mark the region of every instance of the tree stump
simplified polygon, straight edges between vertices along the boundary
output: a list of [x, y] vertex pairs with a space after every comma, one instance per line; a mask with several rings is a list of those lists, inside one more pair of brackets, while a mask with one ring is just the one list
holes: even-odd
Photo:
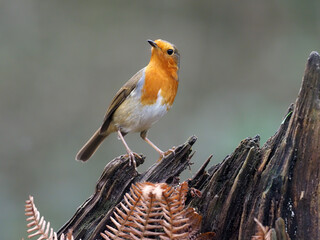
[[[264, 225], [273, 227], [278, 217], [283, 218], [288, 233], [291, 239], [320, 239], [320, 117], [320, 57], [317, 52], [312, 52], [307, 63], [300, 91], [296, 102], [290, 106], [278, 131], [260, 148], [259, 143], [259, 136], [243, 140], [231, 155], [227, 156], [223, 161], [207, 170], [205, 170], [211, 158], [209, 158], [188, 183], [190, 187], [200, 190], [202, 194], [198, 197], [188, 197], [187, 204], [195, 208], [202, 217], [202, 232], [212, 231], [216, 233], [216, 239], [223, 240], [247, 240], [256, 233], [255, 217]], [[58, 234], [65, 233], [71, 228], [75, 238], [85, 240], [102, 239], [100, 234], [105, 228], [105, 224], [111, 224], [110, 217], [116, 205], [120, 202], [132, 183], [145, 181], [154, 182], [165, 182], [173, 185], [179, 183], [179, 174], [190, 165], [191, 153], [191, 148], [197, 137], [191, 137], [186, 143], [176, 148], [174, 152], [152, 166], [145, 172], [141, 174], [137, 173], [133, 167], [128, 165], [128, 159], [123, 156], [117, 158], [108, 163], [97, 183], [95, 193], [79, 207], [74, 216], [59, 230]], [[143, 163], [144, 157], [136, 160], [138, 165]], [[278, 234], [277, 234], [277, 240], [285, 239]]]

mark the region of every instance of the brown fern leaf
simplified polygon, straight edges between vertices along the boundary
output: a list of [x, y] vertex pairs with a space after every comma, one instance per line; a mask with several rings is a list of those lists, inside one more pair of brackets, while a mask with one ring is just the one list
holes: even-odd
[[199, 232], [201, 228], [202, 216], [200, 216], [197, 212], [196, 213], [194, 208], [188, 208], [186, 211], [186, 216], [189, 220], [189, 225], [190, 225], [188, 229], [189, 235], [189, 239], [195, 239], [198, 235]]
[[208, 232], [199, 234], [201, 228], [202, 216], [197, 213], [194, 208], [189, 208], [187, 209], [186, 210], [186, 217], [190, 220], [188, 221], [189, 225], [188, 232], [188, 238], [186, 239], [193, 240], [214, 240], [215, 233], [213, 232]]
[[130, 188], [130, 194], [126, 194], [123, 202], [120, 203], [120, 208], [116, 207], [114, 214], [115, 218], [111, 218], [112, 221], [116, 228], [107, 225], [108, 230], [104, 231], [101, 235], [104, 239], [154, 239], [155, 237], [163, 239], [187, 239], [188, 231], [188, 218], [186, 218], [186, 211], [184, 208], [184, 203], [188, 189], [187, 183], [184, 183], [176, 188], [171, 187], [164, 183], [155, 184], [151, 183], [138, 183]]
[[290, 240], [289, 236], [286, 232], [285, 230], [285, 226], [284, 222], [282, 218], [278, 218], [276, 221], [276, 227], [275, 229], [273, 228], [270, 229], [269, 227], [263, 226], [261, 222], [255, 218], [254, 219], [258, 226], [256, 234], [250, 239], [255, 240]]
[[165, 234], [159, 230], [161, 227], [158, 220], [161, 218], [161, 214], [158, 197], [156, 190], [162, 192], [161, 185], [155, 186], [154, 184], [148, 183], [138, 183], [135, 185], [131, 185], [130, 194], [127, 193], [124, 198], [124, 201], [120, 203], [120, 208], [116, 207], [114, 213], [115, 218], [111, 217], [111, 220], [116, 227], [107, 226], [108, 230], [104, 231], [101, 235], [104, 239], [149, 239], [147, 238]]
[[198, 240], [212, 240], [216, 239], [215, 236], [216, 234], [213, 232], [205, 232], [207, 233], [203, 233], [199, 235], [194, 239]]
[[[32, 234], [28, 234], [28, 238], [33, 238], [31, 237], [39, 236], [37, 240], [58, 240], [57, 234], [53, 230], [50, 226], [50, 222], [45, 221], [43, 216], [41, 217], [40, 213], [37, 209], [34, 203], [34, 198], [30, 195], [28, 200], [26, 200], [25, 211], [25, 215], [28, 216], [27, 221], [29, 222], [27, 225], [28, 229], [27, 232]], [[74, 240], [73, 236], [72, 235], [72, 231], [71, 231], [67, 234], [66, 238], [63, 234], [60, 236], [60, 240]]]
[[252, 236], [252, 240], [268, 240], [270, 236], [267, 236], [269, 231], [269, 227], [267, 227], [263, 226], [261, 222], [258, 219], [254, 218], [254, 220], [257, 224], [257, 230], [256, 235]]
[[185, 209], [185, 202], [188, 189], [188, 185], [186, 181], [177, 187], [171, 187], [164, 183], [155, 184], [154, 183], [138, 183], [131, 185], [130, 194], [126, 194], [123, 201], [115, 208], [114, 215], [111, 220], [116, 227], [107, 226], [107, 230], [100, 234], [104, 239], [109, 240], [134, 239], [132, 240], [145, 239], [151, 239], [176, 240], [185, 240], [198, 239], [207, 240], [212, 239], [215, 233], [207, 233], [199, 235], [202, 217], [192, 208]]
[[73, 233], [72, 229], [69, 229], [69, 230], [66, 236], [62, 233], [59, 240], [74, 240], [74, 238], [72, 234]]
[[52, 228], [50, 228], [50, 222], [46, 223], [43, 216], [41, 217], [39, 212], [36, 207], [34, 203], [34, 200], [32, 196], [29, 196], [29, 200], [26, 201], [25, 210], [25, 215], [28, 216], [27, 221], [29, 222], [27, 225], [28, 229], [27, 232], [29, 233], [33, 233], [28, 235], [28, 238], [31, 238], [35, 236], [39, 236], [38, 240], [45, 239], [58, 239], [54, 237], [54, 232]]
[[165, 236], [161, 236], [161, 239], [167, 240], [170, 239], [189, 239], [189, 234], [188, 229], [190, 225], [189, 222], [189, 218], [185, 215], [187, 215], [187, 211], [185, 208], [185, 200], [188, 189], [188, 185], [185, 181], [177, 188], [174, 191], [172, 187], [167, 187], [166, 191], [163, 191], [162, 196], [160, 203], [163, 213], [163, 217], [162, 225], [165, 232]]

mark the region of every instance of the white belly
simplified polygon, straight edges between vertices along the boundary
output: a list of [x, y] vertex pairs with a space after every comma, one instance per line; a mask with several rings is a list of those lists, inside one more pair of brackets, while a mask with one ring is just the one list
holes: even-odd
[[166, 104], [162, 105], [162, 98], [159, 90], [157, 102], [151, 105], [142, 105], [140, 100], [141, 96], [134, 91], [128, 97], [119, 107], [115, 112], [113, 116], [113, 122], [116, 127], [122, 129], [120, 130], [127, 133], [130, 132], [140, 132], [148, 129], [163, 116], [167, 113], [168, 107]]

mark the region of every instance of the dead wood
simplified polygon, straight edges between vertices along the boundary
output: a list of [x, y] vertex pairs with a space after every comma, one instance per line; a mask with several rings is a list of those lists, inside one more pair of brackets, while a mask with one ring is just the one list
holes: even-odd
[[[206, 170], [210, 158], [205, 162], [192, 179], [188, 181], [189, 187], [202, 191], [201, 197], [188, 197], [187, 204], [197, 209], [198, 213], [202, 215], [202, 232], [216, 232], [216, 239], [223, 240], [237, 239], [244, 240], [250, 239], [255, 233], [257, 228], [254, 218], [258, 219], [262, 225], [275, 227], [276, 220], [280, 217], [284, 219], [279, 232], [283, 231], [285, 227], [291, 239], [320, 239], [320, 186], [319, 182], [320, 176], [320, 58], [317, 52], [312, 52], [307, 63], [300, 91], [296, 102], [290, 106], [277, 132], [261, 148], [259, 144], [259, 136], [244, 139], [235, 150], [220, 163]], [[136, 173], [134, 169], [128, 165], [128, 159], [122, 156], [115, 159], [108, 163], [97, 183], [95, 193], [79, 207], [74, 216], [62, 227], [58, 233], [67, 233], [71, 228], [76, 239], [101, 239], [100, 234], [110, 222], [110, 217], [115, 206], [120, 202], [132, 183], [145, 181], [175, 184], [179, 182], [179, 175], [190, 163], [191, 146], [195, 143], [197, 137], [191, 137], [186, 143], [176, 148], [173, 153], [141, 174]], [[281, 234], [277, 233], [277, 240], [282, 240]], [[143, 163], [144, 159], [137, 160], [138, 165]]]

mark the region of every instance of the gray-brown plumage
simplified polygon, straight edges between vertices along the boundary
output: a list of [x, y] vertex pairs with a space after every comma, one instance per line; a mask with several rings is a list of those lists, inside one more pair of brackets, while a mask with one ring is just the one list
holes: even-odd
[[159, 39], [155, 41], [147, 40], [152, 47], [150, 61], [147, 66], [138, 72], [119, 90], [109, 106], [102, 125], [81, 149], [76, 156], [76, 160], [86, 161], [91, 157], [106, 137], [113, 132], [117, 132], [119, 138], [124, 144], [132, 162], [135, 164], [134, 155], [128, 146], [124, 139], [124, 135], [130, 132], [140, 132], [140, 137], [157, 151], [162, 158], [165, 154], [161, 150], [147, 138], [147, 132], [150, 127], [163, 116], [170, 108], [175, 98], [178, 87], [179, 53], [175, 46], [168, 42]]
[[87, 161], [95, 152], [106, 137], [111, 133], [117, 131], [116, 127], [112, 121], [113, 115], [117, 109], [127, 98], [130, 94], [136, 87], [138, 82], [141, 78], [143, 74], [142, 69], [134, 75], [117, 93], [113, 99], [107, 111], [102, 125], [79, 151], [76, 156], [76, 160], [83, 161]]

